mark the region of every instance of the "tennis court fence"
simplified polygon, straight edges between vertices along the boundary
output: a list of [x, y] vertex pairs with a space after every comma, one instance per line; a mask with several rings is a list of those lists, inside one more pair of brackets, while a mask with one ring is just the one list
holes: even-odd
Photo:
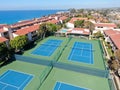
[[105, 48], [104, 50], [103, 43], [99, 40], [98, 40], [100, 47], [101, 52], [105, 55], [106, 55]]
[[116, 88], [112, 79], [108, 79], [109, 87], [110, 85], [110, 90], [117, 90], [117, 88]]
[[51, 63], [52, 62], [44, 59], [42, 59], [34, 58], [26, 56], [19, 55], [15, 54], [15, 59], [18, 61], [27, 62], [35, 64], [44, 65], [48, 65], [48, 67]]
[[53, 67], [52, 68], [51, 62], [48, 67], [46, 67], [40, 75], [39, 77], [40, 83], [38, 89], [39, 90], [44, 81], [45, 81], [47, 77], [51, 71]]
[[67, 70], [73, 71], [81, 73], [83, 73], [87, 74], [101, 77], [106, 78], [108, 77], [109, 73], [107, 70], [101, 70], [94, 68], [86, 67], [78, 65], [80, 66], [76, 65], [74, 65], [65, 63], [57, 62], [58, 63], [54, 63], [53, 66], [54, 67]]
[[58, 50], [55, 55], [53, 59], [52, 58], [52, 62], [57, 62], [62, 53], [67, 46], [69, 42], [70, 42], [72, 38], [69, 38], [67, 42], [63, 44], [63, 47], [61, 46], [58, 47]]
[[25, 56], [17, 55], [15, 55], [16, 60], [23, 61], [23, 62], [27, 62], [37, 64], [49, 66], [58, 68], [68, 70], [77, 72], [82, 73], [83, 73], [96, 76], [107, 78], [109, 74], [110, 73], [106, 70], [101, 70], [94, 68], [86, 67], [78, 65], [74, 65], [66, 63], [59, 62], [52, 60], [51, 61], [39, 59]]
[[103, 44], [99, 39], [98, 43], [99, 42], [101, 53], [103, 54], [102, 57], [104, 62], [104, 66], [107, 70], [108, 68], [108, 66], [106, 61], [108, 60], [105, 58], [106, 54], [106, 52], [103, 46]]

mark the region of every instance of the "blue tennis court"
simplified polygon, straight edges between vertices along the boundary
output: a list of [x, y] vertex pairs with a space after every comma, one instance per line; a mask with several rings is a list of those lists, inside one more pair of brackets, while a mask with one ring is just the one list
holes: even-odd
[[76, 42], [75, 41], [73, 48], [72, 46], [71, 52], [68, 58], [69, 61], [74, 61], [86, 63], [91, 64], [93, 64], [93, 55], [94, 51], [92, 47], [92, 44], [90, 43]]
[[71, 85], [69, 84], [58, 82], [57, 82], [54, 88], [54, 90], [89, 90], [84, 88], [83, 88], [76, 86]]
[[47, 40], [46, 42], [42, 44], [36, 49], [32, 52], [32, 54], [46, 56], [51, 56], [55, 50], [59, 47], [62, 42], [62, 40], [61, 40], [49, 39], [51, 40]]
[[0, 76], [0, 90], [23, 90], [24, 88], [30, 81], [33, 77], [32, 75], [26, 74], [22, 72], [18, 72], [13, 70], [9, 70], [7, 71], [3, 74]]

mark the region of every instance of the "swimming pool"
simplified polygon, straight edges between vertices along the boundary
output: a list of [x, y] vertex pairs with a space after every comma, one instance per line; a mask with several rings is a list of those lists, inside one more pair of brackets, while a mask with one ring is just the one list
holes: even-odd
[[62, 29], [61, 31], [62, 33], [66, 33], [67, 31], [67, 29]]

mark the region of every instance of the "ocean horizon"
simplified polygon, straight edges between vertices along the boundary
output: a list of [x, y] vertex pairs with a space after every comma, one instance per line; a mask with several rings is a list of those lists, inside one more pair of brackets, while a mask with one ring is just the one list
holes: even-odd
[[40, 17], [49, 15], [54, 14], [60, 11], [65, 11], [63, 10], [1, 10], [0, 13], [0, 24], [13, 24], [19, 22], [17, 21], [28, 20], [35, 18], [40, 18]]

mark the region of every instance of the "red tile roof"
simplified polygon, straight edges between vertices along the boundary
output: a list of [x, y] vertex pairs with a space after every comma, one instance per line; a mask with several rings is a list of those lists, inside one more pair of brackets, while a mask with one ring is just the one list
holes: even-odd
[[7, 31], [1, 28], [0, 31], [0, 33], [7, 32]]
[[69, 33], [74, 33], [86, 35], [89, 35], [90, 33], [89, 29], [79, 28], [76, 28], [72, 29], [73, 30]]
[[34, 20], [25, 20], [11, 25], [12, 28], [20, 27], [26, 25], [33, 24], [37, 21], [33, 19]]
[[120, 34], [120, 31], [110, 30], [105, 30], [104, 33], [108, 36], [119, 34]]
[[7, 41], [9, 39], [3, 38], [5, 37], [0, 37], [0, 43]]
[[34, 26], [25, 27], [27, 28], [20, 29], [15, 32], [15, 34], [20, 35], [25, 35], [31, 32], [38, 30], [40, 25], [32, 25]]
[[53, 20], [46, 21], [49, 23], [55, 24], [59, 22], [59, 20], [57, 20], [53, 19]]
[[96, 26], [99, 27], [97, 26], [104, 27], [117, 27], [116, 24], [112, 23], [96, 23], [95, 26]]
[[117, 48], [120, 49], [120, 34], [116, 34], [118, 35], [114, 35], [110, 36], [110, 38], [114, 43]]
[[65, 20], [69, 17], [63, 16], [59, 18], [61, 19], [59, 20]]
[[2, 28], [9, 25], [6, 24], [0, 24], [0, 28]]
[[86, 18], [82, 18], [74, 17], [76, 18], [72, 18], [69, 22], [69, 23], [73, 23], [78, 20], [89, 20]]

